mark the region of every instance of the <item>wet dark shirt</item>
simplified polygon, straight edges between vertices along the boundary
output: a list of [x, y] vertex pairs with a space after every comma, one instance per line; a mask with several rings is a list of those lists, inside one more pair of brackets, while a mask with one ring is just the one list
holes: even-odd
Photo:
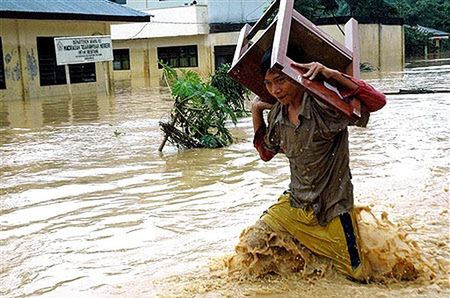
[[[254, 142], [255, 146], [263, 160], [270, 160], [276, 153], [284, 153], [289, 161], [291, 177], [289, 188], [291, 195], [291, 207], [312, 208], [315, 212], [321, 225], [325, 225], [338, 215], [348, 211], [353, 205], [353, 188], [349, 164], [348, 132], [347, 126], [354, 123], [348, 118], [332, 108], [320, 102], [307, 93], [305, 93], [302, 101], [298, 125], [293, 125], [288, 119], [286, 107], [277, 102], [268, 114], [268, 126], [256, 132]], [[374, 100], [384, 100], [385, 96], [373, 89], [362, 90], [370, 99], [372, 91]], [[369, 114], [363, 100], [365, 111], [361, 121], [364, 126], [367, 122]], [[375, 104], [371, 101], [371, 110]]]

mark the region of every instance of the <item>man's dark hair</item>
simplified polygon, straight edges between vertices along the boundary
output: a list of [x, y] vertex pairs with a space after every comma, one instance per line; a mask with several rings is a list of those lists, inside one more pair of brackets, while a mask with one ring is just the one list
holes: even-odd
[[[304, 54], [303, 50], [299, 47], [294, 46], [291, 44], [288, 45], [287, 55], [288, 57], [297, 62], [305, 62], [304, 59]], [[261, 72], [264, 78], [269, 68], [270, 70], [272, 51], [272, 46], [265, 51], [265, 52], [261, 60]]]
[[272, 46], [265, 51], [265, 52], [261, 60], [261, 72], [263, 76], [264, 78], [267, 72], [270, 68], [272, 52]]

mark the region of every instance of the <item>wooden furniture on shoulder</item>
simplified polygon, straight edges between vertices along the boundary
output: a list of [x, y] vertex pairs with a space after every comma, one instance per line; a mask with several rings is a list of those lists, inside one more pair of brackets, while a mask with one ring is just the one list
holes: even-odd
[[[339, 93], [323, 81], [302, 79], [298, 72], [290, 66], [292, 62], [310, 62], [317, 61], [328, 67], [333, 68], [355, 77], [359, 77], [359, 59], [358, 28], [357, 21], [353, 19], [349, 20], [345, 26], [345, 46], [336, 41], [293, 8], [294, 0], [275, 0], [254, 26], [246, 24], [241, 30], [232, 65], [229, 71], [229, 75], [264, 100], [273, 103], [277, 101], [267, 91], [263, 82], [264, 78], [260, 66], [262, 57], [268, 49], [272, 47], [271, 67], [276, 67], [295, 81], [302, 85], [318, 99], [336, 108], [350, 118], [360, 118], [360, 103], [356, 98], [347, 102], [343, 100]], [[293, 49], [295, 54], [301, 53], [301, 61], [298, 61], [299, 57], [290, 57], [289, 49]], [[266, 29], [261, 29], [269, 23]]]

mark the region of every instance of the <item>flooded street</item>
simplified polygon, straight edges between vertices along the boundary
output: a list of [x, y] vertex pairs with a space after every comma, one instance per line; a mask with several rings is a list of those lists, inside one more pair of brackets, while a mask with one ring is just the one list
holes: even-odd
[[[337, 274], [306, 281], [273, 276], [263, 280], [247, 281], [231, 281], [222, 273], [222, 259], [233, 253], [242, 230], [255, 222], [264, 210], [269, 207], [288, 186], [289, 174], [287, 159], [280, 155], [267, 164], [261, 161], [252, 145], [253, 131], [250, 118], [241, 119], [236, 127], [231, 126], [236, 142], [227, 148], [178, 151], [173, 145], [167, 145], [161, 154], [157, 150], [163, 137], [157, 122], [167, 118], [172, 102], [167, 89], [151, 89], [122, 82], [116, 85], [115, 97], [54, 98], [42, 100], [0, 102], [0, 297], [44, 296], [49, 297], [342, 297], [448, 297], [450, 293], [449, 274], [449, 219], [450, 93], [389, 95], [386, 107], [373, 114], [366, 129], [351, 127], [350, 132], [351, 163], [356, 205], [370, 206], [376, 215], [387, 212], [390, 220], [400, 225], [417, 244], [436, 272], [436, 278], [429, 282], [401, 282], [385, 285], [354, 283]], [[417, 65], [400, 73], [366, 75], [368, 81], [384, 92], [420, 88], [436, 90], [450, 89], [450, 60], [441, 63]]]

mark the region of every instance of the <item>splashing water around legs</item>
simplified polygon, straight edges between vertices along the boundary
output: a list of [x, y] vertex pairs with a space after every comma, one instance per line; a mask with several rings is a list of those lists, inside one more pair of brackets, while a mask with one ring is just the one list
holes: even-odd
[[389, 221], [385, 212], [381, 215], [381, 219], [377, 219], [368, 207], [356, 209], [357, 219], [359, 227], [361, 240], [362, 250], [372, 267], [372, 280], [383, 282], [389, 282], [395, 280], [433, 279], [435, 275], [434, 271], [428, 261], [422, 255], [417, 245], [414, 241], [408, 239], [407, 233]]
[[[240, 241], [236, 248], [236, 254], [226, 260], [229, 275], [241, 279], [248, 277], [258, 277], [274, 273], [282, 276], [290, 273], [297, 272], [306, 279], [315, 276], [322, 276], [326, 274], [331, 266], [331, 262], [315, 255], [308, 249], [300, 244], [297, 240], [287, 233], [276, 233], [266, 224], [262, 220], [258, 220], [256, 224], [245, 229], [240, 236]], [[360, 233], [362, 252], [370, 264], [371, 270], [368, 279], [375, 282], [388, 283], [400, 280], [433, 279], [435, 274], [427, 261], [422, 257], [416, 244], [412, 241], [407, 239], [406, 234], [387, 219], [385, 212], [380, 219], [376, 218], [369, 208], [356, 208], [355, 211]]]
[[236, 248], [236, 255], [229, 258], [226, 262], [230, 275], [235, 277], [242, 278], [247, 275], [260, 277], [266, 274], [273, 273], [282, 275], [294, 272], [301, 272], [304, 276], [319, 275], [324, 274], [329, 266], [325, 263], [320, 263], [319, 259], [306, 248], [300, 244], [297, 240], [287, 233], [276, 233], [266, 224], [262, 220], [258, 220], [256, 224], [244, 230], [240, 236], [240, 241]]

